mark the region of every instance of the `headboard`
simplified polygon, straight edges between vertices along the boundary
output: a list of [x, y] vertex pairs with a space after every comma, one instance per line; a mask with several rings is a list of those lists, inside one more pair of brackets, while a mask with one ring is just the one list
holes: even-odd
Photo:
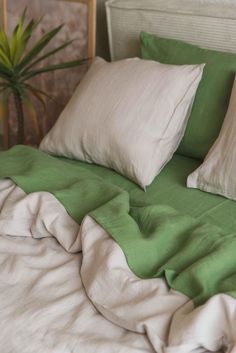
[[223, 51], [236, 52], [236, 0], [109, 0], [106, 4], [110, 50], [112, 60], [116, 60], [139, 55], [139, 33], [142, 30], [164, 37], [178, 39], [207, 48], [215, 49]]

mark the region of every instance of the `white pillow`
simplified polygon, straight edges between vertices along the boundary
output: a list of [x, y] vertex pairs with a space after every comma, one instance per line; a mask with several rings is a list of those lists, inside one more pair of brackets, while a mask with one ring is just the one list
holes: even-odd
[[236, 200], [236, 79], [235, 79], [230, 101], [228, 110], [221, 130], [218, 138], [207, 155], [202, 165], [189, 176], [187, 180], [187, 186], [190, 188], [198, 188], [204, 191], [221, 195], [231, 199]]
[[99, 164], [113, 169], [133, 180], [144, 188], [151, 183], [154, 178], [171, 158], [178, 146], [183, 135], [196, 91], [202, 75], [204, 65], [186, 65], [178, 66], [161, 64], [157, 62], [135, 58], [109, 63], [97, 57], [54, 126], [41, 143], [40, 148], [49, 153]]

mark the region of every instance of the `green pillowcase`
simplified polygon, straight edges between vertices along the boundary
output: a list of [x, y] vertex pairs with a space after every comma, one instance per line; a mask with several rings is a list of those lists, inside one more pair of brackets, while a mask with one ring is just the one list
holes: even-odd
[[154, 35], [143, 32], [140, 34], [142, 58], [147, 59], [156, 60], [162, 63], [179, 65], [182, 64], [195, 64], [206, 63], [203, 76], [198, 89], [185, 134], [178, 150], [179, 154], [195, 158], [203, 159], [218, 136], [228, 107], [231, 92], [236, 71], [236, 55], [231, 53], [227, 53], [204, 49], [181, 41], [171, 39], [161, 38]]

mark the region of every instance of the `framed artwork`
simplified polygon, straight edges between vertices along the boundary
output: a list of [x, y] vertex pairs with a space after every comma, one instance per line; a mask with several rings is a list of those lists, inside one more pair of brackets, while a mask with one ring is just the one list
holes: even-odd
[[[96, 0], [4, 0], [0, 0], [0, 24], [8, 33], [12, 32], [25, 7], [27, 10], [27, 19], [43, 17], [39, 24], [29, 45], [33, 45], [35, 41], [45, 33], [61, 24], [64, 24], [62, 29], [48, 45], [47, 49], [50, 50], [61, 45], [66, 41], [73, 40], [71, 44], [63, 50], [45, 61], [44, 64], [51, 65], [67, 61], [87, 58], [91, 59], [95, 56], [96, 34]], [[44, 91], [54, 98], [46, 100], [46, 109], [32, 96], [32, 101], [40, 128], [41, 133], [39, 137], [32, 127], [32, 120], [27, 118], [28, 111], [25, 108], [25, 142], [36, 147], [41, 138], [52, 126], [67, 103], [88, 67], [89, 60], [87, 64], [71, 69], [61, 70], [49, 73], [43, 74], [34, 79], [36, 84]], [[0, 135], [2, 135], [2, 145], [6, 148], [16, 143], [15, 139], [17, 127], [15, 119], [14, 103], [11, 97], [7, 105], [1, 104], [0, 111]]]

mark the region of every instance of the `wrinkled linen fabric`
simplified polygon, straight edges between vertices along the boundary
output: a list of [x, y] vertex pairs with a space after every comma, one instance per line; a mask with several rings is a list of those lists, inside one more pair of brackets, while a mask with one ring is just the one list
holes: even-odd
[[0, 346], [4, 353], [31, 353], [35, 352], [58, 353], [81, 352], [85, 353], [128, 352], [188, 353], [217, 351], [224, 348], [227, 353], [234, 352], [236, 320], [235, 316], [236, 300], [224, 294], [215, 295], [203, 305], [195, 309], [192, 301], [182, 294], [168, 288], [163, 278], [142, 280], [135, 276], [128, 267], [123, 251], [107, 232], [90, 217], [86, 216], [80, 226], [71, 218], [56, 198], [48, 192], [37, 192], [27, 195], [11, 181], [6, 179], [0, 182], [0, 299]]
[[236, 121], [235, 117], [236, 113], [236, 79], [235, 79], [229, 106], [220, 134], [207, 155], [203, 163], [192, 173], [188, 176], [187, 185], [190, 188], [197, 188], [207, 192], [221, 195], [232, 200], [236, 201], [236, 180], [235, 176], [236, 164], [236, 150], [235, 143]]
[[6, 353], [70, 353], [74, 352], [89, 353], [146, 353], [155, 352], [145, 335], [135, 333], [122, 328], [105, 319], [96, 309], [93, 304], [88, 298], [81, 279], [80, 270], [83, 257], [80, 251], [80, 242], [75, 242], [80, 238], [79, 234], [80, 228], [72, 219], [51, 193], [34, 193], [27, 195], [9, 180], [5, 180], [0, 183], [0, 351]]

